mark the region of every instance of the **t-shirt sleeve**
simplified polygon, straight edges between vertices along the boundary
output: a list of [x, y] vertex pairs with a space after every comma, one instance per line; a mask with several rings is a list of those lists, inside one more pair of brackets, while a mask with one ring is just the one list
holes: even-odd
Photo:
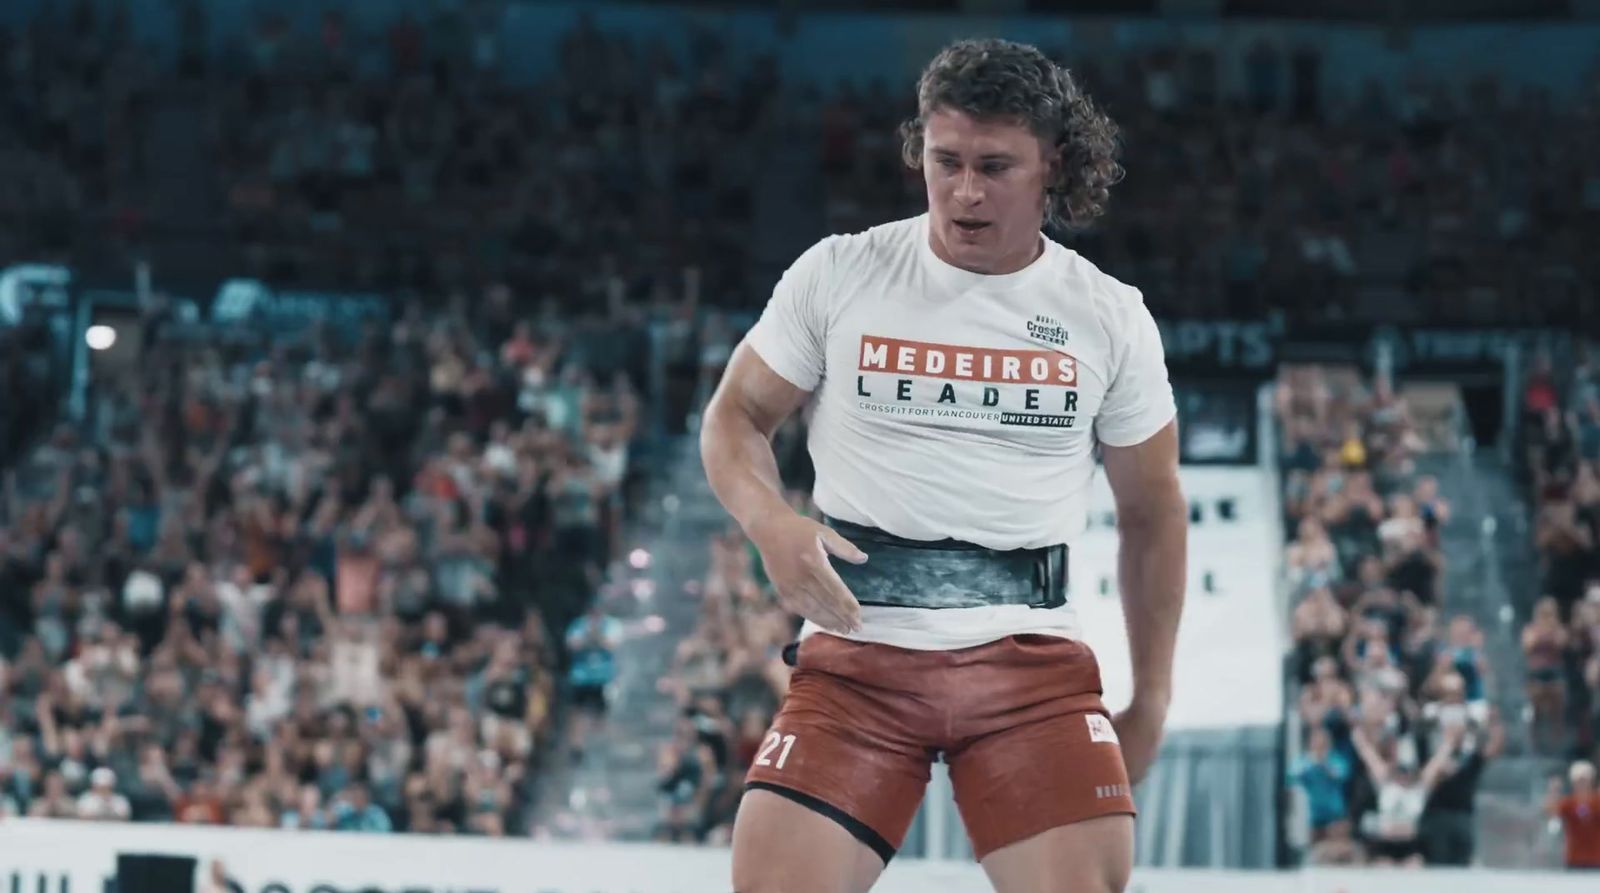
[[827, 318], [827, 279], [833, 264], [833, 238], [818, 242], [802, 254], [781, 277], [760, 318], [747, 335], [747, 342], [773, 371], [802, 390], [811, 391], [821, 382], [824, 370]]
[[1095, 420], [1096, 433], [1099, 440], [1109, 446], [1118, 447], [1134, 446], [1147, 440], [1168, 424], [1176, 415], [1176, 405], [1168, 375], [1159, 330], [1154, 319], [1142, 299], [1133, 299], [1119, 309], [1122, 344], [1115, 361], [1115, 370], [1109, 389]]

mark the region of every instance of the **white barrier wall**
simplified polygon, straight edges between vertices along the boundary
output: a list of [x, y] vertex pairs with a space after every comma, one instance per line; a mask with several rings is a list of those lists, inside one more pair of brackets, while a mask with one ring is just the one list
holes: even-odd
[[[1173, 699], [1168, 716], [1168, 728], [1228, 728], [1278, 724], [1282, 718], [1282, 656], [1285, 650], [1283, 617], [1276, 596], [1283, 541], [1275, 474], [1254, 468], [1184, 466], [1179, 473], [1191, 509], [1187, 599], [1175, 655]], [[1069, 595], [1079, 614], [1086, 642], [1095, 650], [1101, 666], [1107, 706], [1116, 711], [1127, 704], [1131, 691], [1131, 670], [1117, 578], [1118, 535], [1112, 523], [1114, 501], [1103, 472], [1094, 479], [1089, 527], [1071, 546]]]
[[[729, 853], [721, 849], [613, 844], [562, 844], [536, 841], [272, 831], [161, 825], [121, 825], [39, 820], [0, 821], [0, 893], [102, 893], [121, 853], [167, 854], [198, 858], [196, 893], [213, 893], [204, 883], [219, 864], [240, 893], [729, 893]], [[1522, 893], [1595, 893], [1595, 877], [1544, 873], [1349, 870], [1313, 873], [1137, 870], [1128, 893]], [[990, 888], [975, 864], [906, 860], [893, 863], [873, 893], [979, 893]]]

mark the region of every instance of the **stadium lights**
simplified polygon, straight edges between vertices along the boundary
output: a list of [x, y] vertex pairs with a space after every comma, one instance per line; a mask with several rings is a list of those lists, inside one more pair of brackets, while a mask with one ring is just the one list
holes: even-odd
[[88, 327], [85, 331], [85, 341], [90, 350], [103, 351], [109, 349], [116, 343], [117, 337], [116, 329], [108, 325], [96, 324]]

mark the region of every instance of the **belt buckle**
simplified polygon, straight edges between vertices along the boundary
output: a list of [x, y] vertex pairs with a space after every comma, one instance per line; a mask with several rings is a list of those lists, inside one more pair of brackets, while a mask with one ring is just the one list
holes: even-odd
[[1064, 571], [1065, 547], [1058, 545], [1050, 545], [1042, 548], [1034, 564], [1034, 575], [1036, 587], [1039, 591], [1039, 598], [1030, 606], [1036, 608], [1055, 608], [1066, 604]]

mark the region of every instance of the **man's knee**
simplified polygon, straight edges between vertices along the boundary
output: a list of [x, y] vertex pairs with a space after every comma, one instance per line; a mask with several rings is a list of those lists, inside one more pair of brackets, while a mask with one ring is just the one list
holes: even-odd
[[777, 872], [767, 871], [763, 872], [741, 871], [736, 867], [733, 876], [733, 893], [853, 893], [846, 882], [831, 883], [833, 879], [817, 877], [802, 878], [798, 876], [784, 876]]
[[1116, 859], [1106, 859], [1098, 870], [1086, 878], [1084, 886], [1068, 885], [1061, 887], [1063, 892], [1068, 891], [1088, 890], [1094, 893], [1124, 893], [1129, 883], [1131, 875], [1131, 861]]
[[756, 789], [746, 794], [735, 822], [733, 846], [732, 880], [735, 893], [858, 893], [869, 889], [884, 867], [882, 859], [836, 821], [769, 790]]
[[1083, 822], [1057, 827], [989, 854], [983, 861], [983, 865], [998, 893], [1124, 893], [1130, 881], [1133, 858], [1132, 820], [1125, 816], [1105, 816]]

